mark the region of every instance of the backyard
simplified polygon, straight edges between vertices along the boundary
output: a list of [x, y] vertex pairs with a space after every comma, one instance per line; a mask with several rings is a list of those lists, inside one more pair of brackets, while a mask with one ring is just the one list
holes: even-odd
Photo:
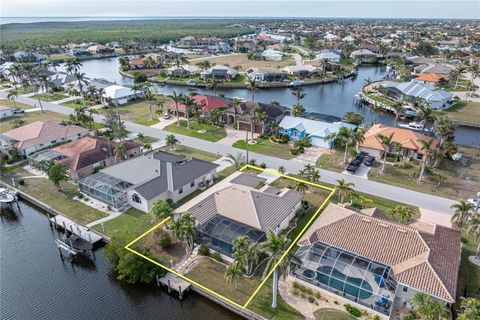
[[457, 289], [458, 293], [458, 297], [464, 296], [471, 297], [480, 298], [480, 268], [476, 266], [469, 261], [469, 257], [475, 255], [477, 248], [479, 240], [472, 235], [470, 235], [463, 231], [462, 236], [462, 248], [461, 263], [459, 273], [458, 287]]
[[[248, 143], [248, 151], [253, 152], [288, 160], [292, 159], [296, 156], [289, 153], [290, 149], [289, 144], [283, 144], [271, 142], [269, 139], [265, 139], [257, 138], [256, 143], [252, 144]], [[245, 140], [239, 140], [232, 145], [232, 146], [239, 149], [245, 150], [246, 147]]]
[[345, 312], [337, 310], [331, 309], [319, 309], [314, 313], [315, 319], [316, 320], [352, 320], [357, 319]]
[[466, 101], [460, 101], [451, 107], [442, 111], [434, 111], [435, 115], [446, 115], [453, 120], [469, 122], [480, 123], [480, 102]]
[[278, 61], [256, 60], [249, 60], [247, 54], [243, 54], [233, 54], [221, 56], [202, 59], [195, 59], [192, 63], [197, 64], [203, 61], [208, 61], [213, 64], [214, 63], [218, 65], [228, 65], [233, 68], [233, 67], [240, 66], [242, 71], [244, 71], [251, 67], [266, 68], [280, 68], [291, 65], [295, 65], [295, 61], [290, 57], [285, 58], [284, 60]]
[[20, 116], [13, 117], [0, 121], [0, 132], [2, 133], [11, 130], [13, 125], [14, 124], [10, 122], [15, 119], [19, 119], [24, 120], [28, 124], [37, 121], [55, 120], [56, 121], [64, 121], [68, 119], [68, 117], [64, 115], [57, 113], [49, 111], [43, 111], [45, 112], [38, 111], [33, 112], [25, 113]]
[[[152, 102], [153, 120], [150, 120], [150, 110], [148, 101], [144, 100], [137, 100], [139, 101], [131, 102], [120, 106], [110, 107], [120, 112], [121, 119], [124, 121], [128, 121], [137, 123], [143, 125], [150, 126], [158, 123], [158, 116], [156, 112], [159, 109], [155, 106], [155, 102]], [[107, 113], [106, 109], [100, 109], [99, 113], [104, 115]]]
[[[176, 264], [184, 258], [186, 254], [186, 246], [185, 242], [180, 240], [176, 237], [170, 232], [164, 229], [164, 225], [161, 225], [153, 231], [143, 238], [137, 243], [135, 243], [135, 246], [144, 247], [148, 248], [149, 252], [153, 254], [158, 262], [165, 264], [170, 267], [172, 264]], [[168, 246], [162, 246], [160, 240], [168, 234], [170, 236], [171, 242]]]
[[187, 120], [180, 120], [180, 127], [178, 127], [176, 122], [173, 123], [164, 128], [164, 130], [174, 133], [185, 135], [209, 141], [215, 142], [220, 140], [226, 137], [227, 135], [225, 128], [215, 126], [211, 124], [207, 123], [200, 123], [194, 120], [190, 120], [190, 129], [187, 129]]
[[122, 239], [132, 240], [153, 226], [154, 222], [153, 224], [151, 217], [139, 210], [131, 208], [119, 216], [113, 219], [107, 221], [103, 223], [103, 227], [100, 223], [92, 228], [106, 235], [111, 238], [114, 237], [118, 237]]

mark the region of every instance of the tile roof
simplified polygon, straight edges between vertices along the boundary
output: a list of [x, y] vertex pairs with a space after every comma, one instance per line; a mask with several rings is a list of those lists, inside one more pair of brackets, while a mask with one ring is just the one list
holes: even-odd
[[395, 89], [399, 91], [404, 95], [423, 99], [427, 101], [447, 101], [453, 99], [453, 94], [442, 89], [436, 90], [430, 85], [417, 82], [386, 82], [381, 86], [387, 89]]
[[58, 140], [59, 143], [62, 139], [79, 134], [83, 135], [87, 134], [89, 130], [75, 125], [64, 125], [55, 121], [48, 120], [46, 121], [36, 121], [18, 128], [6, 132], [1, 134], [17, 141], [17, 147], [20, 149], [26, 148], [37, 145], [50, 143], [51, 141]]
[[256, 188], [260, 182], [266, 182], [266, 179], [256, 176], [250, 174], [242, 173], [230, 181], [231, 183], [245, 186], [253, 188]]
[[[385, 147], [379, 142], [377, 136], [381, 134], [382, 135], [388, 136], [393, 133], [392, 141], [399, 144], [404, 148], [414, 150], [421, 154], [424, 154], [424, 150], [421, 150], [422, 146], [419, 141], [422, 140], [428, 141], [432, 139], [432, 138], [426, 135], [408, 129], [388, 127], [388, 126], [381, 124], [376, 124], [371, 127], [364, 135], [364, 141], [359, 144], [360, 147], [370, 148], [372, 149], [385, 151]], [[432, 144], [432, 150], [436, 145], [436, 140], [434, 140]]]
[[[229, 105], [229, 101], [206, 95], [196, 95], [191, 97], [201, 108], [203, 112], [208, 112], [217, 108], [224, 107]], [[167, 106], [169, 110], [175, 111], [176, 109], [175, 103], [171, 100]], [[186, 108], [185, 104], [179, 103], [178, 108], [180, 112], [185, 112]]]
[[420, 73], [415, 80], [420, 81], [430, 82], [435, 83], [448, 80], [449, 79], [441, 75], [434, 73]]
[[318, 241], [379, 262], [392, 267], [395, 277], [400, 283], [451, 302], [455, 302], [457, 280], [461, 250], [460, 231], [437, 225], [427, 231], [416, 228], [416, 224], [402, 225], [370, 216], [366, 216], [334, 204], [330, 203], [322, 214], [302, 237], [298, 245], [308, 245]]

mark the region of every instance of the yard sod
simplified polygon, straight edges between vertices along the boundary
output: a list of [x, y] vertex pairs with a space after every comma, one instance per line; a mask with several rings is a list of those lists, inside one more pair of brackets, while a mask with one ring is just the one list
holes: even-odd
[[385, 105], [392, 106], [395, 102], [393, 100], [386, 98], [382, 96], [380, 96], [373, 94], [368, 94], [368, 97], [375, 101], [380, 103], [384, 103]]
[[134, 140], [135, 141], [142, 144], [152, 144], [158, 141], [159, 139], [152, 137], [148, 136], [144, 136], [144, 138], [143, 139], [139, 139], [137, 136]]
[[168, 146], [160, 148], [160, 150], [177, 155], [185, 157], [191, 157], [210, 162], [212, 162], [219, 159], [220, 158], [216, 155], [202, 150], [196, 149], [186, 146], [180, 145], [176, 145], [174, 150], [173, 150], [169, 147]]
[[239, 66], [240, 70], [244, 71], [251, 67], [255, 67], [264, 68], [266, 67], [271, 68], [279, 68], [295, 64], [294, 59], [288, 57], [283, 60], [279, 61], [255, 60], [249, 60], [247, 54], [238, 53], [240, 54], [233, 54], [202, 59], [197, 59], [192, 63], [196, 64], [206, 60], [219, 65], [223, 65], [228, 64], [231, 68]]
[[39, 98], [40, 100], [49, 102], [54, 101], [62, 100], [63, 99], [68, 98], [68, 96], [60, 92], [56, 92], [49, 94], [45, 93], [39, 94], [37, 99]]
[[[156, 107], [154, 102], [152, 102], [152, 106], [153, 120], [150, 120], [150, 112], [149, 103], [145, 100], [139, 100], [122, 105], [110, 107], [116, 111], [118, 110], [123, 121], [128, 121], [143, 125], [150, 126], [158, 123], [158, 116], [155, 112], [159, 109]], [[105, 115], [107, 111], [104, 109], [100, 109], [98, 113]]]
[[346, 169], [347, 165], [343, 163], [343, 161], [344, 153], [337, 151], [333, 151], [333, 153], [329, 154], [322, 154], [318, 159], [316, 163], [316, 166], [320, 168], [324, 169], [341, 173], [342, 172]]
[[[164, 225], [162, 225], [136, 243], [135, 247], [139, 248], [146, 247], [155, 257], [157, 261], [164, 265], [169, 266], [177, 263], [183, 259], [187, 253], [186, 250], [186, 242], [180, 240], [176, 237], [170, 232], [163, 229]], [[161, 236], [168, 233], [171, 238], [171, 242], [167, 249], [162, 247], [158, 242]]]
[[[226, 130], [223, 128], [215, 126], [211, 124], [205, 123], [199, 123], [193, 120], [190, 121], [190, 129], [187, 129], [187, 120], [180, 120], [180, 126], [178, 127], [176, 122], [171, 124], [167, 126], [164, 130], [170, 132], [189, 136], [209, 141], [214, 142], [218, 141], [227, 136]], [[205, 132], [198, 132], [201, 130], [205, 130]]]
[[451, 107], [447, 109], [440, 111], [434, 111], [434, 115], [446, 115], [453, 120], [477, 123], [480, 123], [480, 102], [466, 101], [460, 101]]
[[64, 121], [69, 120], [67, 116], [57, 113], [49, 111], [44, 111], [43, 113], [40, 111], [25, 113], [19, 116], [13, 117], [0, 121], [0, 132], [2, 133], [11, 130], [13, 125], [11, 121], [15, 119], [20, 119], [24, 120], [28, 124], [37, 121], [44, 121], [51, 120], [60, 121]]
[[[287, 160], [295, 158], [296, 156], [289, 153], [290, 148], [288, 144], [283, 144], [271, 142], [269, 139], [265, 139], [257, 138], [255, 144], [248, 144], [248, 151], [258, 153]], [[246, 148], [245, 140], [237, 140], [232, 146], [239, 149], [245, 150]]]
[[[20, 170], [12, 171], [7, 175], [4, 173], [2, 180], [7, 183], [11, 184], [12, 182], [11, 178], [14, 177], [17, 188], [35, 198], [41, 201], [55, 209], [61, 212], [66, 216], [71, 218], [81, 223], [86, 224], [107, 216], [107, 214], [86, 205], [72, 198], [79, 193], [76, 186], [68, 182], [62, 182], [61, 184], [63, 191], [59, 192], [53, 184], [52, 182], [45, 178], [21, 179], [24, 177], [32, 175], [20, 168]], [[25, 182], [24, 186], [19, 186], [20, 180]]]
[[355, 320], [356, 318], [343, 311], [331, 309], [320, 309], [316, 311], [315, 310], [314, 317], [315, 315], [315, 320]]
[[[81, 99], [77, 99], [62, 103], [60, 105], [72, 108], [74, 108], [78, 106], [82, 106], [85, 104], [86, 107], [88, 107], [96, 105], [96, 102], [90, 99], [85, 99], [85, 102], [83, 102], [83, 99], [79, 98]], [[58, 100], [60, 100], [59, 98]]]
[[15, 107], [15, 106], [20, 109], [30, 109], [34, 108], [33, 106], [21, 103], [17, 101], [15, 101], [15, 104], [12, 100], [6, 99], [0, 99], [0, 105], [12, 106]]
[[123, 239], [133, 239], [147, 230], [153, 226], [155, 222], [152, 222], [152, 218], [145, 213], [139, 210], [133, 208], [129, 208], [126, 212], [115, 218], [107, 221], [103, 223], [103, 227], [99, 223], [92, 228], [106, 235], [111, 238], [116, 237]]
[[458, 284], [457, 293], [458, 291], [457, 298], [464, 297], [469, 297], [480, 298], [479, 289], [480, 291], [480, 268], [476, 266], [469, 261], [469, 257], [475, 255], [477, 248], [479, 239], [475, 239], [474, 235], [469, 235], [464, 231], [462, 234], [462, 250]]
[[[476, 159], [480, 158], [480, 149], [471, 147], [459, 146], [459, 150], [467, 160], [467, 164], [463, 166], [461, 162], [456, 162], [452, 160], [444, 159], [438, 168], [432, 169], [432, 173], [425, 174], [425, 182], [418, 184], [418, 174], [420, 170], [421, 163], [415, 163], [412, 168], [404, 169], [397, 168], [386, 164], [384, 174], [381, 173], [381, 166], [379, 162], [372, 168], [368, 175], [370, 180], [372, 180], [405, 188], [417, 191], [455, 199], [461, 198], [466, 199], [471, 198], [479, 183], [478, 173], [480, 170], [480, 162]], [[438, 174], [439, 174], [447, 179], [438, 186]]]

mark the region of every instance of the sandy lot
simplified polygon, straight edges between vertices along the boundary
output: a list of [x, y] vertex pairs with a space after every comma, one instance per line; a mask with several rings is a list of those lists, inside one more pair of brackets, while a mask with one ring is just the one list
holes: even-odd
[[212, 63], [220, 64], [223, 65], [227, 64], [232, 67], [240, 66], [242, 71], [244, 71], [251, 67], [259, 67], [280, 68], [291, 65], [295, 65], [295, 62], [293, 58], [288, 57], [281, 61], [267, 61], [259, 60], [261, 61], [253, 60], [249, 60], [246, 54], [232, 54], [223, 56], [213, 57], [202, 59], [194, 59], [193, 63], [196, 64], [204, 60], [208, 60]]

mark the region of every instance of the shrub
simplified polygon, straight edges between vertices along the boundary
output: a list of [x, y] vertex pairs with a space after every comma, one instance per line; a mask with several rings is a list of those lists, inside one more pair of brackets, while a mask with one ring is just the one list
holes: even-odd
[[[84, 197], [85, 196], [81, 193], [77, 196], [79, 199], [83, 199]], [[107, 206], [107, 208], [108, 208], [108, 207]]]
[[222, 262], [223, 262], [223, 258], [222, 257], [218, 252], [215, 252], [210, 256], [217, 261]]
[[166, 202], [170, 205], [174, 204], [173, 203], [173, 200], [171, 199], [167, 199]]
[[292, 292], [293, 295], [298, 297], [300, 295], [300, 291], [296, 289], [295, 288]]
[[22, 179], [23, 180], [19, 180], [18, 182], [20, 186], [24, 186], [25, 185], [25, 181]]
[[208, 247], [204, 245], [200, 245], [199, 250], [198, 248], [198, 253], [203, 256], [209, 256], [210, 252]]
[[351, 314], [351, 315], [355, 317], [359, 317], [363, 315], [362, 314], [361, 310], [349, 304], [347, 304], [344, 306], [347, 312]]
[[266, 169], [266, 167], [267, 167], [265, 163], [261, 163], [259, 166], [261, 167], [259, 168]]
[[109, 204], [107, 207], [107, 210], [111, 211], [112, 209], [112, 208]]
[[314, 297], [317, 299], [321, 299], [321, 295], [320, 292], [316, 291], [314, 294]]
[[290, 154], [293, 155], [298, 155], [298, 149], [296, 149], [292, 148], [291, 150], [290, 148]]
[[157, 244], [161, 246], [161, 247], [165, 249], [166, 248], [170, 247], [172, 239], [169, 233], [162, 233], [157, 241]]
[[308, 296], [308, 300], [310, 303], [314, 303], [315, 302], [315, 298], [311, 296]]

